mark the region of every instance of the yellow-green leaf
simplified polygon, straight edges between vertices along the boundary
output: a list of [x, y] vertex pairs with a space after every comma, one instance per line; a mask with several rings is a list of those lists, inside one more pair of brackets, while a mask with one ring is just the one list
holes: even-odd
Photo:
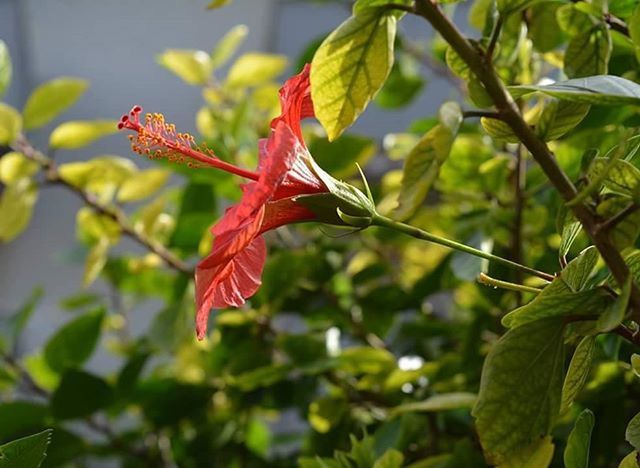
[[37, 198], [38, 192], [34, 183], [29, 178], [24, 178], [19, 181], [11, 185], [7, 186], [0, 197], [0, 242], [9, 242], [15, 238], [27, 227], [32, 215], [33, 208]]
[[585, 409], [578, 417], [570, 434], [567, 440], [567, 445], [565, 449], [563, 458], [565, 468], [589, 468], [589, 453], [590, 449], [591, 435], [595, 421], [595, 416], [589, 409]]
[[536, 125], [536, 132], [539, 136], [547, 141], [558, 139], [577, 126], [585, 117], [590, 109], [590, 105], [581, 103], [552, 100], [545, 105]]
[[288, 63], [286, 56], [265, 53], [251, 52], [243, 55], [238, 58], [231, 67], [226, 80], [226, 85], [230, 87], [246, 87], [259, 85], [274, 79], [284, 71]]
[[210, 62], [213, 69], [217, 68], [225, 64], [234, 53], [235, 53], [246, 37], [249, 31], [248, 27], [245, 25], [237, 25], [232, 28], [220, 39], [211, 53]]
[[396, 214], [397, 219], [406, 219], [415, 213], [426, 197], [431, 187], [437, 178], [441, 167], [447, 158], [449, 154], [462, 119], [462, 114], [459, 106], [455, 103], [449, 102], [442, 106], [440, 114], [440, 123], [427, 132], [410, 152], [404, 164], [402, 184], [398, 200], [398, 208]]
[[636, 58], [640, 61], [640, 4], [634, 10], [632, 15], [628, 22], [629, 34], [633, 42], [635, 50]]
[[591, 370], [593, 358], [595, 354], [596, 342], [594, 336], [586, 336], [581, 341], [576, 348], [573, 355], [563, 384], [562, 393], [561, 412], [563, 413], [569, 409], [586, 382]]
[[4, 95], [11, 81], [12, 73], [12, 65], [8, 49], [5, 42], [0, 39], [0, 98]]
[[173, 49], [168, 49], [157, 57], [157, 62], [178, 76], [186, 82], [193, 85], [202, 85], [206, 84], [213, 69], [209, 54], [201, 50]]
[[308, 416], [309, 422], [313, 429], [320, 433], [326, 433], [338, 423], [347, 409], [347, 405], [344, 398], [329, 396], [325, 396], [311, 403], [309, 407], [309, 414]]
[[138, 173], [125, 180], [121, 186], [117, 196], [118, 201], [123, 202], [130, 202], [140, 200], [150, 196], [161, 188], [167, 181], [171, 174], [169, 171], [162, 169], [148, 169]]
[[477, 398], [477, 394], [466, 392], [455, 392], [453, 393], [441, 394], [432, 396], [422, 401], [408, 403], [400, 405], [392, 409], [392, 414], [395, 415], [410, 412], [434, 412], [458, 409], [469, 409], [473, 407]]
[[34, 90], [29, 97], [23, 110], [24, 127], [28, 130], [35, 129], [48, 123], [75, 103], [84, 93], [88, 86], [88, 82], [82, 79], [67, 77], [62, 77], [47, 82], [41, 85]]
[[207, 5], [207, 9], [214, 9], [222, 7], [230, 4], [233, 0], [213, 0]]
[[51, 133], [49, 143], [52, 148], [61, 149], [76, 149], [87, 145], [100, 138], [117, 132], [117, 121], [107, 120], [100, 120], [96, 121], [72, 121], [66, 122], [60, 125]]
[[16, 183], [22, 179], [30, 177], [38, 171], [39, 167], [37, 163], [26, 158], [23, 154], [16, 152], [10, 152], [0, 158], [0, 181], [6, 185], [10, 185]]
[[550, 437], [548, 436], [533, 442], [527, 446], [512, 453], [500, 464], [500, 468], [547, 468], [550, 464], [552, 460], [555, 447]]
[[501, 120], [486, 117], [482, 117], [481, 122], [482, 126], [488, 134], [494, 138], [498, 139], [503, 140], [509, 143], [517, 143], [520, 141], [517, 137], [513, 132], [510, 126], [506, 123]]
[[20, 131], [22, 126], [22, 120], [20, 114], [12, 107], [0, 102], [0, 145], [7, 145], [13, 142]]
[[110, 245], [109, 241], [106, 239], [102, 239], [93, 246], [91, 248], [87, 256], [85, 263], [85, 267], [83, 277], [83, 286], [87, 287], [93, 283], [100, 273], [106, 264]]
[[392, 68], [394, 43], [396, 32], [396, 17], [390, 14], [372, 10], [350, 18], [343, 23], [326, 38], [314, 55], [311, 70], [311, 83], [315, 114], [325, 129], [330, 140], [334, 140], [348, 127], [354, 122], [384, 83]]
[[634, 451], [628, 454], [620, 463], [618, 467], [619, 468], [638, 468], [640, 465], [639, 465], [637, 460], [638, 454], [638, 452], [634, 450]]

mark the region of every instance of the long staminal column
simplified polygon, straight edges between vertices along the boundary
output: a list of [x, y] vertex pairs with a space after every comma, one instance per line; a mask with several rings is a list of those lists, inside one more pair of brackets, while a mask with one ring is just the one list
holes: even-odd
[[119, 129], [133, 130], [135, 134], [129, 136], [132, 150], [137, 153], [153, 159], [165, 158], [173, 162], [184, 163], [190, 166], [210, 166], [252, 180], [258, 180], [259, 174], [255, 172], [246, 170], [219, 159], [210, 149], [201, 147], [196, 144], [193, 136], [187, 133], [177, 132], [174, 124], [166, 123], [163, 115], [158, 113], [146, 114], [142, 124], [140, 117], [142, 110], [141, 106], [135, 106], [129, 113], [122, 116], [118, 125]]

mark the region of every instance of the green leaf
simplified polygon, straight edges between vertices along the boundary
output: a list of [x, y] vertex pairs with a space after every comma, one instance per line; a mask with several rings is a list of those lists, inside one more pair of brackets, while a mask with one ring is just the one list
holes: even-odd
[[597, 248], [590, 246], [582, 251], [577, 257], [570, 262], [561, 273], [561, 277], [574, 292], [580, 291], [584, 289], [590, 276], [596, 266], [599, 256]]
[[560, 29], [572, 37], [580, 34], [593, 27], [594, 23], [593, 19], [588, 14], [583, 12], [576, 8], [574, 4], [566, 4], [559, 7], [556, 13], [556, 18]]
[[114, 397], [114, 393], [111, 387], [101, 378], [79, 370], [69, 370], [63, 375], [60, 383], [51, 398], [51, 406], [54, 417], [59, 420], [80, 418], [88, 416], [93, 413], [108, 406], [112, 403]]
[[591, 436], [595, 421], [595, 416], [589, 409], [585, 409], [580, 414], [576, 420], [573, 428], [567, 440], [567, 445], [565, 449], [563, 458], [565, 468], [589, 468], [589, 456]]
[[596, 346], [596, 341], [594, 336], [586, 336], [581, 341], [576, 348], [571, 360], [565, 379], [562, 390], [562, 397], [561, 412], [563, 413], [570, 408], [574, 400], [586, 382], [591, 370], [593, 358], [594, 358]]
[[99, 338], [105, 313], [104, 309], [101, 308], [80, 316], [69, 322], [59, 329], [47, 343], [44, 349], [44, 354], [47, 364], [54, 370], [62, 373], [65, 369], [78, 367], [88, 360], [95, 348]]
[[601, 75], [582, 78], [578, 78], [546, 85], [527, 85], [513, 86], [508, 87], [515, 99], [533, 92], [539, 92], [563, 100], [588, 104], [609, 105], [618, 105], [625, 104], [640, 105], [640, 85], [621, 77], [609, 75]]
[[12, 107], [4, 103], [0, 102], [0, 145], [6, 146], [13, 142], [22, 128], [22, 120], [20, 114]]
[[7, 350], [11, 349], [18, 342], [34, 311], [43, 296], [44, 292], [41, 287], [36, 287], [22, 304], [19, 309], [5, 320], [0, 320], [0, 350], [5, 343]]
[[536, 125], [536, 134], [547, 141], [555, 140], [563, 136], [577, 126], [585, 117], [589, 113], [590, 105], [586, 104], [562, 101], [560, 102], [552, 101], [545, 106], [539, 119]]
[[598, 313], [608, 304], [609, 296], [601, 289], [593, 289], [574, 292], [563, 278], [556, 278], [552, 283], [544, 288], [531, 302], [512, 311], [503, 317], [502, 324], [509, 328], [516, 328], [543, 318], [562, 316], [569, 314], [578, 314], [585, 315]]
[[216, 9], [231, 4], [233, 0], [213, 0], [207, 5], [207, 9]]
[[201, 50], [179, 49], [168, 49], [157, 57], [157, 62], [175, 74], [187, 83], [193, 85], [205, 85], [208, 81], [213, 68], [209, 54]]
[[216, 216], [216, 210], [217, 206], [214, 189], [210, 184], [189, 183], [184, 190], [181, 199], [175, 227], [169, 243], [170, 246], [182, 249], [188, 252], [197, 252], [198, 246], [203, 234], [212, 223]]
[[55, 149], [75, 149], [83, 147], [102, 137], [118, 132], [117, 125], [117, 121], [105, 120], [100, 120], [96, 121], [71, 121], [63, 123], [54, 129], [50, 136], [49, 145]]
[[601, 316], [598, 318], [596, 326], [599, 332], [608, 332], [614, 329], [620, 325], [624, 319], [627, 311], [632, 287], [632, 279], [630, 275], [625, 282], [618, 297], [603, 311]]
[[431, 187], [437, 178], [441, 167], [449, 155], [462, 118], [461, 110], [456, 103], [450, 102], [442, 106], [440, 112], [440, 123], [426, 133], [408, 155], [404, 165], [402, 183], [398, 201], [399, 206], [396, 212], [397, 219], [406, 219], [415, 213], [426, 197]]
[[0, 196], [0, 242], [10, 242], [25, 230], [28, 225], [32, 215], [34, 206], [38, 196], [38, 191], [34, 182], [27, 178], [23, 178], [17, 182], [6, 187]]
[[560, 221], [559, 222], [561, 233], [561, 240], [558, 253], [560, 257], [565, 257], [568, 253], [573, 243], [582, 229], [582, 225], [568, 209], [564, 206], [560, 209], [564, 212], [564, 216], [559, 217]]
[[391, 410], [391, 415], [396, 415], [409, 412], [434, 412], [458, 409], [469, 409], [473, 407], [477, 399], [477, 395], [473, 393], [463, 392], [450, 393], [435, 395], [422, 401], [407, 403], [397, 406]]
[[470, 80], [473, 75], [468, 65], [457, 53], [451, 46], [448, 46], [445, 53], [445, 59], [446, 63], [453, 73], [461, 78], [466, 81]]
[[24, 434], [41, 430], [44, 427], [49, 416], [49, 410], [47, 406], [39, 403], [18, 400], [7, 402], [0, 404], [0, 419], [2, 423], [0, 426], [0, 440], [6, 440], [17, 437]]
[[564, 327], [562, 319], [550, 318], [535, 321], [508, 331], [492, 348], [484, 363], [478, 400], [472, 412], [486, 457], [489, 462], [498, 464], [550, 432], [560, 409], [564, 354], [563, 331]]
[[550, 437], [546, 437], [535, 441], [527, 446], [516, 451], [510, 455], [500, 464], [500, 468], [547, 468], [551, 463], [555, 448]]
[[516, 143], [520, 141], [509, 125], [501, 120], [486, 117], [482, 117], [480, 120], [482, 126], [487, 133], [492, 137], [510, 143]]
[[608, 27], [603, 24], [581, 33], [573, 37], [569, 42], [565, 53], [564, 62], [564, 72], [570, 78], [578, 78], [606, 74], [608, 69], [608, 64], [612, 48], [611, 38]]
[[389, 449], [378, 459], [374, 462], [373, 468], [401, 468], [403, 465], [404, 457], [402, 453], [397, 450]]
[[591, 178], [597, 178], [603, 176], [603, 182], [606, 187], [615, 192], [635, 198], [640, 198], [640, 170], [629, 162], [622, 159], [615, 159], [595, 157], [590, 165], [589, 174]]
[[267, 456], [269, 449], [272, 445], [271, 432], [266, 424], [259, 419], [253, 418], [249, 423], [245, 433], [245, 442], [247, 447], [254, 453], [263, 458]]
[[636, 450], [640, 450], [640, 412], [632, 418], [627, 427], [625, 434], [625, 438]]
[[5, 42], [0, 39], [0, 98], [4, 95], [10, 84], [12, 76], [12, 64], [9, 52]]
[[394, 43], [396, 32], [396, 16], [376, 10], [371, 10], [350, 18], [343, 23], [326, 38], [315, 53], [311, 69], [311, 91], [316, 116], [327, 132], [330, 142], [341, 135], [357, 118], [384, 83], [392, 68]]
[[638, 452], [637, 451], [633, 451], [626, 456], [625, 457], [620, 463], [618, 467], [619, 468], [638, 468], [640, 465], [639, 465], [637, 460], [638, 456]]
[[308, 420], [312, 428], [319, 433], [328, 433], [333, 427], [337, 425], [348, 408], [346, 400], [342, 397], [326, 396], [312, 402], [309, 406]]
[[231, 87], [247, 87], [261, 85], [274, 79], [280, 75], [285, 69], [288, 63], [287, 57], [280, 55], [253, 52], [242, 55], [234, 62], [229, 71], [225, 85]]
[[[614, 246], [620, 251], [625, 249], [634, 245], [636, 240], [640, 234], [640, 211], [634, 211], [617, 224], [609, 234], [609, 236]], [[610, 219], [628, 206], [630, 202], [627, 198], [619, 196], [608, 196], [597, 205], [596, 212], [602, 219]]]
[[40, 433], [18, 439], [2, 445], [0, 445], [0, 468], [39, 468], [46, 457], [46, 452], [51, 440], [52, 430], [48, 429]]
[[628, 26], [629, 34], [633, 43], [635, 50], [636, 58], [640, 61], [640, 4], [634, 10], [632, 15], [628, 22]]
[[131, 202], [141, 200], [152, 195], [164, 186], [171, 175], [169, 170], [152, 168], [147, 170], [141, 171], [126, 179], [121, 186], [116, 199], [121, 202]]
[[12, 185], [24, 178], [28, 178], [35, 174], [40, 167], [39, 164], [26, 158], [23, 154], [16, 152], [10, 152], [3, 155], [0, 159], [0, 181], [6, 185]]
[[110, 243], [107, 238], [102, 238], [91, 247], [86, 258], [83, 276], [83, 286], [88, 287], [97, 279], [107, 262]]
[[497, 8], [500, 13], [505, 17], [511, 14], [529, 7], [537, 3], [540, 3], [546, 0], [497, 0]]
[[210, 63], [212, 68], [215, 69], [225, 64], [238, 49], [245, 39], [249, 31], [248, 27], [245, 25], [237, 25], [232, 28], [220, 39], [211, 53]]
[[82, 96], [88, 87], [88, 81], [69, 77], [62, 77], [47, 82], [41, 85], [34, 90], [29, 97], [23, 110], [24, 128], [30, 130], [40, 127], [48, 123], [70, 107]]

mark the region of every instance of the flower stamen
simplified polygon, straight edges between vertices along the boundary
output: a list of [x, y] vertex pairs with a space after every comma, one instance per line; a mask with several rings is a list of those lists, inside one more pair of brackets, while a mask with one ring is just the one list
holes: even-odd
[[147, 113], [142, 124], [140, 117], [143, 109], [139, 106], [134, 106], [129, 113], [122, 116], [118, 125], [118, 129], [134, 130], [135, 134], [129, 136], [132, 151], [152, 159], [159, 159], [164, 158], [172, 162], [183, 163], [193, 167], [199, 167], [208, 166], [217, 168], [248, 179], [258, 180], [259, 176], [257, 173], [243, 169], [220, 159], [210, 149], [197, 145], [193, 136], [188, 133], [177, 132], [174, 124], [166, 123], [163, 115], [159, 113]]

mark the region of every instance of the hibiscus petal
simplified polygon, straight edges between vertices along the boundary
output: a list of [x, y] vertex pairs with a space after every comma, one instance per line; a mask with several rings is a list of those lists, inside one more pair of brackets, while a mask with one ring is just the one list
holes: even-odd
[[304, 221], [309, 221], [315, 219], [316, 215], [312, 211], [288, 198], [275, 201], [267, 204], [260, 232], [261, 233], [274, 229], [284, 225]]
[[273, 119], [271, 123], [271, 128], [275, 129], [279, 122], [285, 122], [292, 130], [297, 137], [303, 142], [303, 138], [300, 123], [301, 120], [308, 117], [314, 117], [313, 103], [311, 98], [310, 73], [310, 65], [306, 64], [300, 74], [294, 76], [288, 79], [280, 91], [281, 115]]
[[225, 265], [219, 265], [213, 268], [209, 268], [198, 265], [195, 278], [197, 311], [196, 318], [196, 329], [198, 339], [203, 339], [206, 334], [209, 315], [212, 308], [223, 308], [229, 306], [238, 307], [244, 304], [246, 299], [252, 296], [257, 290], [261, 283], [261, 276], [266, 257], [266, 249], [264, 240], [261, 236], [256, 238]]

